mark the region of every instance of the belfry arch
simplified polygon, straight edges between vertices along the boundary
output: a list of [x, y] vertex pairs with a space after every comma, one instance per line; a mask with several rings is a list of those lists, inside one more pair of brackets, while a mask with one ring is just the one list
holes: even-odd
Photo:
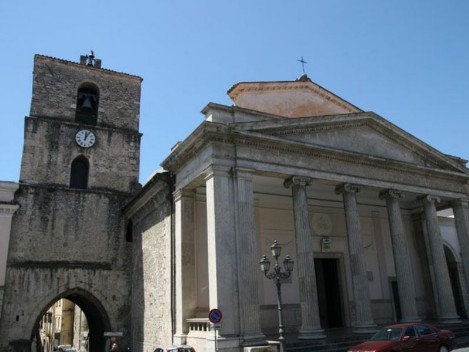
[[88, 352], [100, 352], [104, 351], [105, 345], [104, 331], [110, 331], [110, 320], [105, 309], [99, 300], [94, 295], [83, 289], [79, 288], [75, 288], [66, 291], [55, 297], [45, 306], [41, 310], [37, 316], [31, 334], [31, 341], [33, 341], [36, 336], [43, 316], [51, 306], [61, 299], [66, 299], [79, 306], [85, 315], [88, 322], [89, 329], [88, 340]]

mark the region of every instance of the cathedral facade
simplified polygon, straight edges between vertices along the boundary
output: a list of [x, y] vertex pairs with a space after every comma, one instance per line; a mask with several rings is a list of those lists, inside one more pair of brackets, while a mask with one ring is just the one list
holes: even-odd
[[[290, 277], [282, 281], [283, 315], [286, 334], [302, 340], [322, 340], [330, 329], [347, 328], [356, 333], [369, 333], [381, 325], [396, 321], [437, 321], [454, 324], [467, 317], [469, 306], [469, 172], [463, 159], [443, 154], [373, 112], [364, 111], [303, 76], [293, 81], [236, 83], [228, 92], [233, 106], [210, 103], [203, 109], [204, 120], [192, 133], [174, 147], [162, 164], [165, 171], [156, 174], [141, 190], [137, 184], [140, 135], [138, 131], [140, 82], [138, 77], [101, 69], [99, 63], [88, 58], [78, 64], [36, 55], [31, 114], [26, 118], [25, 139], [20, 186], [15, 198], [19, 207], [13, 218], [0, 336], [0, 345], [23, 351], [29, 347], [39, 320], [52, 303], [63, 297], [79, 305], [90, 322], [90, 351], [105, 350], [105, 337], [115, 333], [123, 344], [139, 352], [152, 352], [157, 345], [190, 344], [198, 351], [262, 349], [278, 331], [276, 288], [258, 265], [275, 242], [282, 247], [281, 260], [288, 254], [295, 263]], [[216, 307], [223, 315], [215, 329], [207, 314]]]

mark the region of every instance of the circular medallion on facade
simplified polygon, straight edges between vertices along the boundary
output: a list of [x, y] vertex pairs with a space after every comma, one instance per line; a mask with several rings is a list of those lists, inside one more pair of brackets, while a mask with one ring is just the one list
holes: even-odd
[[330, 235], [330, 234], [332, 230], [332, 222], [328, 214], [315, 213], [312, 217], [312, 228], [315, 234], [317, 235], [326, 236]]

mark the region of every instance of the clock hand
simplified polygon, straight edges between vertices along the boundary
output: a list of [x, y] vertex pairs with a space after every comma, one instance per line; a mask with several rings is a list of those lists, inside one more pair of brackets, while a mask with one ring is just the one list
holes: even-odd
[[88, 132], [85, 132], [85, 135], [84, 140], [86, 141], [90, 133], [90, 131], [86, 131]]

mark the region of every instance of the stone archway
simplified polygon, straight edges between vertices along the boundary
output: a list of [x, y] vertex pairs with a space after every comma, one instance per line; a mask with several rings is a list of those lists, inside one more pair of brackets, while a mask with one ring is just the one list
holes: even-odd
[[49, 308], [52, 305], [60, 299], [66, 299], [79, 306], [85, 315], [88, 322], [89, 329], [88, 340], [88, 352], [103, 352], [105, 348], [105, 341], [104, 332], [110, 330], [110, 322], [107, 314], [104, 308], [97, 298], [85, 290], [78, 288], [74, 288], [63, 293], [54, 298], [49, 304], [42, 309], [36, 320], [31, 336], [31, 341], [34, 341], [37, 336], [37, 332], [39, 328], [39, 324], [43, 316]]

